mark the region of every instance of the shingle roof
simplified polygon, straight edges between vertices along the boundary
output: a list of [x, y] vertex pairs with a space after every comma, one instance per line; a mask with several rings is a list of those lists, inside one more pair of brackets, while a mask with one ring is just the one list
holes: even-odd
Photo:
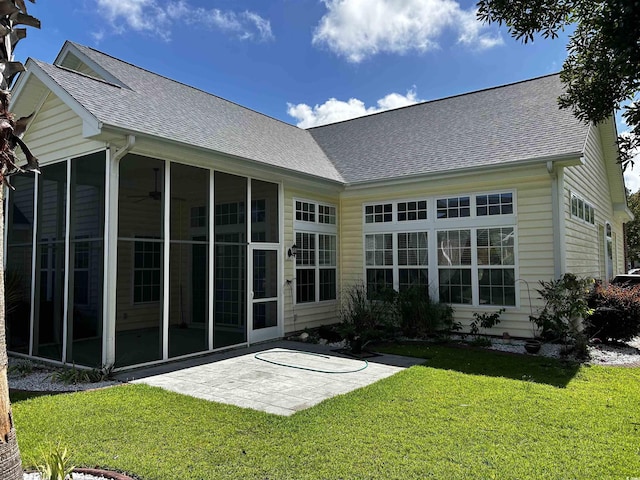
[[535, 158], [579, 154], [583, 150], [589, 126], [578, 122], [569, 110], [559, 110], [557, 99], [563, 90], [558, 74], [513, 84], [424, 103], [315, 128], [309, 130], [348, 183], [353, 183], [435, 173], [461, 169], [517, 162]]
[[38, 65], [57, 83], [103, 124], [179, 142], [335, 181], [342, 181], [341, 176], [314, 140], [309, 132], [194, 88], [155, 74], [97, 51], [74, 43], [75, 47], [124, 83], [128, 88], [124, 88], [77, 73], [68, 69], [36, 61]]
[[307, 130], [303, 130], [202, 91], [150, 72], [90, 48], [70, 42], [72, 46], [120, 81], [125, 87], [98, 80], [62, 67], [36, 61], [40, 68], [103, 124], [179, 142], [343, 183], [376, 181], [501, 164], [512, 164], [537, 158], [582, 154], [589, 127], [577, 121], [569, 110], [559, 110], [557, 99], [564, 89], [557, 74], [522, 82], [419, 104]]

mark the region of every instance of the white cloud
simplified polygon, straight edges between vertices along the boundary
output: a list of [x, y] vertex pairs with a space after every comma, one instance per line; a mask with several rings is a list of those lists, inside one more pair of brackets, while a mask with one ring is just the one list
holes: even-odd
[[[274, 38], [271, 28], [270, 22], [254, 12], [247, 11], [241, 12], [235, 12], [230, 10], [208, 9], [191, 5], [187, 0], [96, 0], [97, 10], [109, 23], [116, 33], [123, 33], [130, 30], [152, 34], [166, 40], [170, 39], [173, 28], [182, 23], [189, 25], [224, 31], [232, 34], [239, 39], [248, 40], [266, 41]], [[97, 35], [104, 35], [104, 30]]]
[[366, 107], [364, 103], [358, 99], [352, 98], [347, 101], [342, 101], [335, 98], [331, 98], [322, 104], [312, 107], [303, 103], [295, 105], [288, 102], [287, 113], [298, 121], [297, 126], [301, 128], [307, 128], [341, 121], [374, 113], [410, 105], [420, 102], [416, 95], [415, 89], [411, 89], [404, 95], [396, 93], [389, 94], [377, 101], [377, 106]]
[[476, 49], [487, 49], [503, 43], [501, 36], [487, 33], [486, 28], [476, 19], [475, 10], [463, 10], [455, 0], [323, 0], [328, 11], [321, 19], [314, 32], [313, 45], [326, 45], [329, 49], [355, 63], [381, 52], [404, 54], [410, 51], [422, 52], [439, 48], [440, 37], [448, 30], [456, 34], [458, 42]]

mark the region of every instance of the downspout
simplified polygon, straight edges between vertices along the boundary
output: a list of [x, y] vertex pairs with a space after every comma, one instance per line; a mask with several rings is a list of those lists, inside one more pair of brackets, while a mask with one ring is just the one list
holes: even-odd
[[105, 217], [105, 248], [106, 256], [104, 270], [104, 280], [105, 289], [103, 317], [103, 337], [102, 364], [106, 366], [114, 366], [115, 360], [116, 304], [117, 271], [118, 207], [119, 183], [119, 161], [134, 147], [136, 140], [135, 135], [128, 135], [126, 144], [122, 147], [113, 151], [110, 147], [107, 151], [107, 162], [105, 191], [107, 192], [107, 197]]
[[554, 277], [558, 279], [566, 272], [566, 252], [564, 240], [565, 236], [565, 223], [563, 195], [564, 189], [564, 168], [552, 161], [548, 161], [546, 166], [551, 179], [552, 220], [553, 236]]

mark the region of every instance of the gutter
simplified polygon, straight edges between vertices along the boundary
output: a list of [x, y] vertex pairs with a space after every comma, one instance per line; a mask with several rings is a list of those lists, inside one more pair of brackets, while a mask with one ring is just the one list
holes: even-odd
[[503, 169], [510, 169], [542, 164], [546, 164], [548, 169], [550, 164], [564, 166], [584, 165], [584, 159], [582, 151], [578, 151], [565, 154], [545, 156], [524, 160], [517, 160], [507, 163], [491, 164], [474, 167], [463, 167], [441, 171], [404, 176], [400, 178], [386, 178], [353, 182], [345, 182], [344, 185], [347, 189], [352, 190], [364, 189], [379, 186], [398, 186], [423, 180], [436, 180], [440, 178], [447, 178], [458, 177], [483, 172], [488, 170]]

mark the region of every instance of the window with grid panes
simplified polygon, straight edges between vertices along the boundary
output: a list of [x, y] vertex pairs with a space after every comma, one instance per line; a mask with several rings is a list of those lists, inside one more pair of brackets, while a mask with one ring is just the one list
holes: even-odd
[[399, 292], [414, 286], [419, 287], [423, 287], [426, 293], [429, 281], [428, 268], [428, 232], [399, 232], [397, 235], [398, 269], [398, 280]]
[[471, 252], [471, 229], [459, 230], [437, 231], [438, 261], [438, 277], [440, 297], [440, 302], [456, 304], [471, 304], [473, 300], [472, 293], [472, 282], [471, 267], [472, 263]]
[[515, 244], [513, 227], [501, 227], [497, 228], [477, 229], [476, 234], [479, 293], [479, 303], [488, 305], [511, 306], [516, 304], [515, 293]]
[[134, 303], [138, 303], [159, 302], [161, 295], [162, 282], [161, 267], [161, 261], [162, 243], [158, 241], [148, 241], [134, 241], [134, 280], [133, 299]]
[[295, 201], [295, 208], [296, 220], [300, 221], [309, 222], [315, 222], [316, 218], [315, 213], [316, 205], [315, 203], [300, 201]]
[[398, 202], [397, 207], [397, 221], [408, 221], [427, 220], [427, 200], [419, 200], [421, 201]]
[[389, 233], [383, 233], [379, 234], [370, 234], [365, 236], [366, 281], [367, 293], [372, 298], [389, 288], [393, 288], [393, 234]]
[[476, 201], [476, 216], [483, 216], [504, 215], [513, 214], [513, 193], [492, 193], [494, 194], [476, 195], [475, 199]]
[[295, 223], [295, 243], [297, 248], [296, 261], [296, 303], [310, 303], [337, 300], [337, 211], [335, 206], [307, 200], [294, 200], [294, 207], [296, 212]]
[[436, 211], [438, 219], [459, 218], [470, 217], [471, 213], [470, 202], [470, 196], [465, 196], [463, 197], [455, 197], [439, 199], [436, 200]]
[[393, 203], [386, 203], [384, 204], [369, 205], [365, 206], [365, 223], [387, 223], [393, 221]]

